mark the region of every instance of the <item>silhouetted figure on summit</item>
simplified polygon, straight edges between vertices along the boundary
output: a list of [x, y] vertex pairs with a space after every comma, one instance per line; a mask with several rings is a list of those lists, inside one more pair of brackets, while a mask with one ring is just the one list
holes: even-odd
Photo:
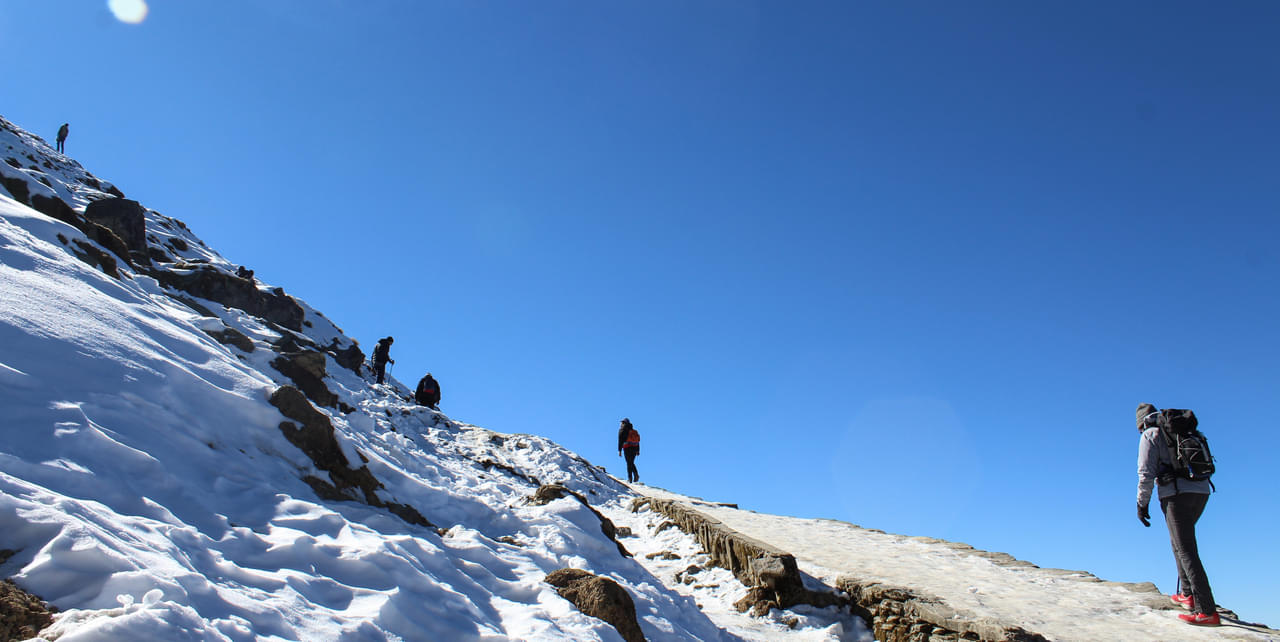
[[69, 123], [63, 123], [58, 131], [56, 139], [56, 149], [59, 153], [64, 152], [64, 144], [69, 132]]

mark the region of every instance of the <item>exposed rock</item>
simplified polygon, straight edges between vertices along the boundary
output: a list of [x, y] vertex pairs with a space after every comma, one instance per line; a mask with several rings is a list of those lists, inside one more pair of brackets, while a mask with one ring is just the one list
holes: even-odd
[[0, 642], [6, 642], [10, 640], [27, 640], [37, 637], [40, 631], [52, 624], [54, 609], [35, 596], [23, 590], [11, 581], [7, 580], [0, 580]]
[[174, 299], [190, 308], [205, 317], [216, 318], [218, 317], [206, 307], [187, 297], [175, 295], [169, 295]]
[[974, 618], [962, 616], [936, 599], [919, 595], [908, 588], [889, 586], [872, 581], [864, 581], [843, 575], [836, 581], [836, 587], [848, 593], [854, 613], [862, 617], [870, 624], [876, 639], [891, 642], [914, 642], [918, 640], [998, 640], [1012, 642], [1046, 642], [1046, 638], [1016, 626], [1009, 625], [987, 618]]
[[357, 375], [361, 375], [360, 369], [366, 358], [365, 354], [361, 350], [357, 344], [353, 343], [345, 349], [338, 349], [338, 340], [335, 338], [325, 351], [333, 357], [336, 363], [352, 371]]
[[557, 593], [573, 604], [583, 613], [611, 624], [626, 642], [646, 642], [643, 633], [638, 623], [633, 600], [626, 590], [610, 579], [594, 575], [581, 569], [567, 568], [551, 572], [544, 581], [557, 588]]
[[326, 358], [324, 353], [309, 351], [300, 351], [283, 354], [271, 361], [270, 365], [290, 379], [313, 402], [326, 407], [336, 407], [338, 397], [326, 387], [323, 380], [326, 375]]
[[228, 307], [242, 310], [252, 315], [280, 325], [293, 331], [301, 331], [305, 313], [299, 304], [279, 288], [267, 293], [259, 290], [253, 281], [237, 277], [210, 266], [188, 263], [177, 264], [174, 270], [156, 270], [153, 274], [162, 285], [183, 291], [198, 297], [218, 302]]
[[657, 559], [668, 560], [674, 560], [681, 559], [681, 556], [669, 550], [667, 551], [663, 551], [651, 553], [645, 556], [649, 560]]
[[678, 583], [691, 584], [696, 580], [693, 576], [703, 571], [702, 567], [695, 564], [689, 566], [682, 571], [676, 573], [675, 578]]
[[[540, 481], [536, 478], [520, 471], [509, 465], [500, 463], [490, 459], [479, 460], [480, 465], [487, 471], [495, 468], [524, 481], [529, 484], [535, 486], [541, 486]], [[533, 502], [536, 503], [544, 504], [547, 502]]]
[[74, 242], [80, 251], [73, 251], [74, 255], [82, 261], [89, 265], [99, 269], [104, 273], [116, 279], [120, 279], [117, 264], [114, 258], [94, 245], [75, 238]]
[[[24, 204], [29, 204], [30, 195], [26, 180], [22, 178], [0, 174], [0, 183], [8, 192], [14, 200]], [[20, 167], [20, 163], [17, 167]]]
[[236, 329], [229, 327], [224, 327], [224, 329], [217, 331], [212, 331], [206, 330], [206, 333], [222, 344], [227, 345], [232, 345], [247, 353], [252, 353], [255, 347], [251, 339]]
[[109, 198], [91, 202], [86, 208], [84, 215], [86, 220], [106, 227], [122, 240], [136, 261], [143, 263], [150, 261], [147, 249], [145, 219], [146, 209], [137, 201], [120, 198]]
[[69, 224], [78, 229], [90, 239], [106, 248], [131, 267], [134, 265], [133, 258], [126, 243], [110, 229], [81, 217], [68, 205], [60, 199], [39, 194], [30, 196], [30, 204], [32, 208], [46, 215]]
[[290, 422], [282, 422], [279, 427], [287, 439], [306, 454], [320, 470], [327, 472], [334, 487], [343, 494], [342, 499], [352, 499], [344, 491], [352, 490], [358, 493], [355, 497], [380, 508], [383, 504], [374, 493], [381, 485], [365, 466], [353, 470], [336, 439], [332, 425], [327, 416], [315, 409], [300, 390], [291, 386], [283, 386], [274, 392], [270, 398], [270, 403], [278, 408], [284, 416], [299, 423], [300, 427]]
[[750, 615], [754, 617], [761, 617], [768, 614], [772, 609], [781, 608], [774, 598], [774, 594], [768, 588], [760, 586], [750, 588], [746, 595], [733, 604], [735, 608], [740, 613], [750, 611]]
[[617, 541], [617, 529], [611, 520], [592, 507], [582, 495], [559, 484], [548, 484], [539, 487], [533, 496], [529, 498], [529, 503], [537, 505], [544, 505], [567, 495], [572, 496], [589, 509], [601, 520], [601, 528], [606, 537], [613, 541], [624, 558], [632, 556], [621, 543]]
[[291, 386], [282, 386], [272, 394], [270, 401], [286, 417], [300, 423], [300, 427], [289, 421], [282, 422], [279, 427], [287, 439], [306, 454], [319, 469], [328, 473], [329, 481], [310, 475], [303, 479], [321, 499], [336, 501], [358, 500], [375, 507], [383, 508], [407, 522], [430, 528], [435, 526], [412, 506], [381, 500], [376, 493], [382, 486], [365, 465], [353, 470], [334, 436], [333, 427], [327, 416], [314, 408], [301, 391]]
[[279, 332], [281, 336], [271, 344], [277, 353], [286, 353], [303, 351], [304, 349], [311, 350], [315, 350], [315, 344], [305, 337], [282, 329], [276, 326], [274, 329]]

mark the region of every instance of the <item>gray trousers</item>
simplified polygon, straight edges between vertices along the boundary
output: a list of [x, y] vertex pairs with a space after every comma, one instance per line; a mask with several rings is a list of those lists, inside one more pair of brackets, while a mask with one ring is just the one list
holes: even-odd
[[1194, 597], [1196, 613], [1211, 614], [1216, 613], [1216, 607], [1208, 579], [1199, 556], [1195, 532], [1195, 525], [1205, 509], [1209, 495], [1200, 493], [1182, 493], [1159, 501], [1170, 535], [1173, 552], [1177, 564], [1180, 590], [1183, 595], [1190, 595]]

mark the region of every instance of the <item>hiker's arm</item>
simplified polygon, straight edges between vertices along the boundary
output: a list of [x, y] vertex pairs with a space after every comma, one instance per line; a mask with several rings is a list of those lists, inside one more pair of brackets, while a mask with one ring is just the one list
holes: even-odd
[[1158, 473], [1158, 457], [1154, 441], [1148, 438], [1146, 433], [1142, 434], [1139, 444], [1138, 467], [1138, 488], [1137, 501], [1139, 506], [1145, 506], [1149, 505]]

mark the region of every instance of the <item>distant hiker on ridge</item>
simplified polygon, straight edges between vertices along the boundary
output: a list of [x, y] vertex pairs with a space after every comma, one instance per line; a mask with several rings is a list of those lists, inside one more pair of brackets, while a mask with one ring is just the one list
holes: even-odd
[[415, 399], [418, 404], [438, 410], [438, 406], [441, 396], [440, 388], [438, 383], [434, 378], [431, 373], [427, 373], [418, 383], [415, 393]]
[[627, 467], [628, 482], [638, 482], [639, 474], [634, 462], [640, 451], [640, 436], [638, 432], [632, 425], [629, 418], [623, 418], [618, 433], [618, 446], [619, 456], [625, 456]]
[[57, 133], [56, 142], [56, 150], [59, 152], [64, 152], [64, 144], [69, 132], [69, 124], [67, 123], [62, 124]]
[[[1150, 526], [1149, 504], [1154, 484], [1158, 483], [1160, 506], [1166, 521], [1178, 570], [1179, 588], [1171, 597], [1172, 601], [1192, 611], [1177, 617], [1190, 624], [1204, 626], [1220, 626], [1220, 620], [1207, 576], [1198, 553], [1195, 526], [1205, 508], [1212, 486], [1207, 477], [1213, 473], [1212, 460], [1203, 437], [1196, 429], [1197, 423], [1193, 412], [1186, 410], [1172, 410], [1158, 411], [1152, 404], [1144, 403], [1137, 407], [1137, 427], [1142, 434], [1139, 442], [1137, 511], [1139, 520], [1146, 526]], [[1195, 448], [1203, 448], [1203, 457], [1188, 459], [1187, 452]], [[1189, 444], [1198, 439], [1200, 444]]]
[[395, 364], [395, 361], [389, 357], [389, 349], [394, 341], [393, 337], [389, 336], [378, 341], [372, 355], [373, 368], [376, 375], [376, 383], [381, 384], [384, 382], [385, 370], [387, 363]]

